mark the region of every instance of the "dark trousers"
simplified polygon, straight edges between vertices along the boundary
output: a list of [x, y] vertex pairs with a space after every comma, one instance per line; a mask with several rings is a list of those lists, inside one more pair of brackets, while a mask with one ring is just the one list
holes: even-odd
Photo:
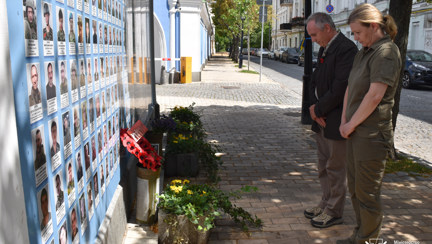
[[318, 206], [323, 209], [325, 213], [333, 217], [342, 217], [344, 209], [346, 190], [346, 140], [333, 140], [325, 138], [322, 129], [320, 132], [316, 134], [316, 138], [318, 149], [318, 175], [322, 191], [322, 198]]
[[359, 243], [363, 244], [371, 239], [378, 238], [382, 223], [383, 216], [380, 196], [382, 181], [384, 174], [385, 166], [389, 145], [389, 141], [385, 139], [379, 134], [378, 138], [367, 138], [358, 136], [355, 131], [347, 141], [347, 172], [348, 186], [351, 197], [353, 207], [355, 212], [357, 225], [355, 229], [352, 237], [355, 243]]

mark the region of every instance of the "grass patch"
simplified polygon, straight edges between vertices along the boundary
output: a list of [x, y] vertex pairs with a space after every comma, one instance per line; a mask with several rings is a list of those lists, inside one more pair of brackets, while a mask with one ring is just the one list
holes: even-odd
[[237, 68], [240, 66], [237, 64], [234, 66]]
[[408, 173], [411, 176], [419, 176], [417, 175], [425, 176], [429, 176], [429, 178], [432, 174], [432, 169], [424, 165], [418, 163], [414, 161], [413, 160], [403, 156], [398, 156], [401, 158], [397, 160], [388, 159], [386, 163], [385, 173], [387, 174], [391, 173], [404, 172]]
[[258, 74], [260, 73], [255, 71], [249, 70], [242, 70], [239, 72], [246, 73], [254, 74]]

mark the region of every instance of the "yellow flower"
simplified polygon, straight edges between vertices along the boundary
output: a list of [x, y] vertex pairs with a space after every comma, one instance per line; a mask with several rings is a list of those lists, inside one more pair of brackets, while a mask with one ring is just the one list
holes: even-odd
[[176, 193], [178, 193], [182, 191], [182, 186], [176, 186], [172, 185], [171, 187], [170, 185], [170, 189]]
[[204, 192], [203, 190], [203, 194], [206, 194], [205, 190]]
[[190, 190], [187, 190], [187, 194], [192, 195], [194, 193]]
[[174, 185], [178, 183], [180, 184], [183, 182], [179, 179], [176, 179], [171, 181], [171, 185]]
[[186, 179], [183, 181], [183, 184], [187, 184], [191, 182], [190, 181]]
[[172, 142], [177, 144], [178, 142], [179, 141], [175, 140]]

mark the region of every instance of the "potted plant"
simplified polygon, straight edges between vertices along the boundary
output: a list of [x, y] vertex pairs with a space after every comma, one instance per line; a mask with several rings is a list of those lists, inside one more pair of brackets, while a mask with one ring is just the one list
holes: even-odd
[[169, 177], [176, 176], [185, 176], [192, 177], [197, 175], [199, 170], [199, 153], [203, 143], [202, 139], [197, 139], [190, 135], [186, 135], [180, 134], [170, 138], [166, 148], [165, 159], [165, 176]]
[[200, 115], [194, 111], [194, 107], [193, 107], [195, 103], [191, 103], [193, 104], [187, 107], [176, 106], [172, 109], [169, 115], [176, 123], [175, 133], [180, 134], [189, 134], [197, 138], [203, 138], [204, 134], [202, 127], [202, 123], [200, 119]]
[[172, 118], [165, 115], [163, 115], [159, 118], [157, 118], [151, 121], [150, 126], [151, 124], [151, 130], [148, 131], [145, 136], [147, 139], [152, 145], [156, 150], [161, 157], [162, 155], [162, 142], [164, 134], [164, 133], [171, 132], [175, 131], [176, 127], [176, 123]]
[[257, 191], [255, 187], [243, 187], [240, 191], [226, 193], [212, 185], [204, 184], [190, 184], [189, 180], [177, 180], [172, 181], [166, 188], [163, 194], [159, 195], [158, 212], [159, 243], [207, 243], [209, 234], [209, 230], [215, 226], [214, 222], [217, 217], [224, 213], [228, 215], [237, 223], [239, 223], [244, 231], [248, 231], [248, 225], [255, 227], [261, 227], [262, 223], [260, 219], [241, 208], [236, 206], [231, 203], [231, 198], [240, 198], [243, 192]]

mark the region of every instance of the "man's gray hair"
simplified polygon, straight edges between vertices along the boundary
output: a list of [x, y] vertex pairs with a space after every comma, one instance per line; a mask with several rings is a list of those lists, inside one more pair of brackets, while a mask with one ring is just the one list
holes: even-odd
[[306, 21], [306, 26], [311, 20], [315, 21], [315, 25], [321, 30], [323, 30], [326, 23], [327, 24], [334, 30], [336, 30], [336, 29], [335, 25], [330, 15], [327, 14], [322, 12], [317, 12], [308, 17], [308, 18]]

